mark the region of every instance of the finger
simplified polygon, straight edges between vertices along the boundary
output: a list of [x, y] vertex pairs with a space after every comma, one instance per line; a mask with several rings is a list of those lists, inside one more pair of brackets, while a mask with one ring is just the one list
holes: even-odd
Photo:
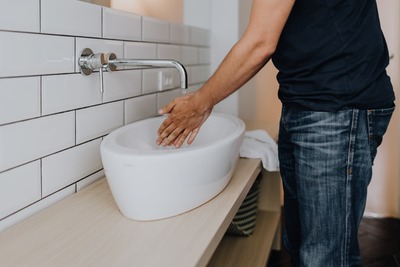
[[160, 126], [157, 132], [158, 136], [161, 136], [162, 134], [163, 133], [167, 135], [170, 133], [168, 132], [164, 133], [167, 128], [173, 123], [173, 120], [169, 117], [167, 118], [166, 118]]
[[164, 121], [160, 126], [157, 132], [157, 133], [159, 137], [159, 138], [163, 138], [161, 136], [165, 131], [166, 129], [169, 125], [165, 119]]
[[181, 134], [178, 140], [175, 145], [176, 148], [180, 148], [183, 144], [187, 137], [190, 133], [190, 130], [186, 129]]
[[196, 128], [191, 132], [187, 142], [189, 145], [192, 144], [196, 137], [200, 129], [200, 127], [199, 127], [197, 128]]
[[172, 142], [175, 147], [177, 147], [179, 141], [183, 133], [182, 133]]
[[161, 126], [160, 126], [158, 131], [158, 135], [157, 142], [156, 140], [157, 145], [161, 145], [164, 141], [171, 133], [174, 129], [174, 127], [172, 124], [168, 124], [167, 120], [165, 120]]
[[[164, 146], [166, 146], [171, 145], [176, 138], [183, 132], [182, 128], [178, 127], [174, 128], [176, 127], [172, 124], [161, 134], [160, 138], [162, 139], [161, 145]], [[169, 131], [169, 135], [168, 133]]]

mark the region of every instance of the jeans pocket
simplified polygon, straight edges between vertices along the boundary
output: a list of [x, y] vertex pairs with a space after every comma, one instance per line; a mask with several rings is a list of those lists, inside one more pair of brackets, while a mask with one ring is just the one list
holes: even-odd
[[372, 162], [373, 162], [377, 153], [377, 148], [382, 142], [383, 137], [388, 127], [390, 120], [395, 109], [395, 105], [394, 107], [382, 109], [372, 109], [367, 111], [368, 122], [369, 142], [371, 156]]

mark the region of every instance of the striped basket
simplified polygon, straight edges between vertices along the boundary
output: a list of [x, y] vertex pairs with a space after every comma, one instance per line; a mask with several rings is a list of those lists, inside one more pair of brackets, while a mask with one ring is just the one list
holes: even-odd
[[256, 223], [258, 203], [258, 199], [260, 190], [260, 179], [258, 178], [254, 183], [248, 193], [235, 216], [229, 226], [226, 233], [227, 234], [246, 236], [250, 236], [254, 231]]

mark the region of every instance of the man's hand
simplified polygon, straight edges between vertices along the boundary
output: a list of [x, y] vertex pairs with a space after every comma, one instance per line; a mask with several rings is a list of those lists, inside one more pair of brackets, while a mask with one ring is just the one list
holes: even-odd
[[201, 126], [210, 115], [212, 108], [207, 108], [205, 103], [201, 102], [193, 93], [177, 98], [162, 108], [159, 112], [161, 114], [168, 114], [168, 118], [163, 122], [158, 131], [158, 135], [157, 144], [164, 146], [172, 145], [177, 148], [181, 147], [187, 137], [189, 136], [187, 143], [190, 144], [193, 142], [199, 131]]

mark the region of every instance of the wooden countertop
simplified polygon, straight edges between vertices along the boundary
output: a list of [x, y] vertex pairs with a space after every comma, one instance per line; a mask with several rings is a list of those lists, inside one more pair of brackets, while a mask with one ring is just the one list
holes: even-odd
[[81, 191], [0, 234], [0, 265], [6, 267], [72, 267], [87, 267], [98, 266], [117, 267], [121, 266], [154, 267], [175, 267], [206, 266], [222, 238], [228, 226], [260, 171], [260, 159], [240, 159], [235, 172], [228, 186], [216, 197], [202, 206], [184, 214], [167, 219], [149, 222], [139, 222], [127, 219], [119, 211], [114, 202], [106, 180], [102, 179]]

